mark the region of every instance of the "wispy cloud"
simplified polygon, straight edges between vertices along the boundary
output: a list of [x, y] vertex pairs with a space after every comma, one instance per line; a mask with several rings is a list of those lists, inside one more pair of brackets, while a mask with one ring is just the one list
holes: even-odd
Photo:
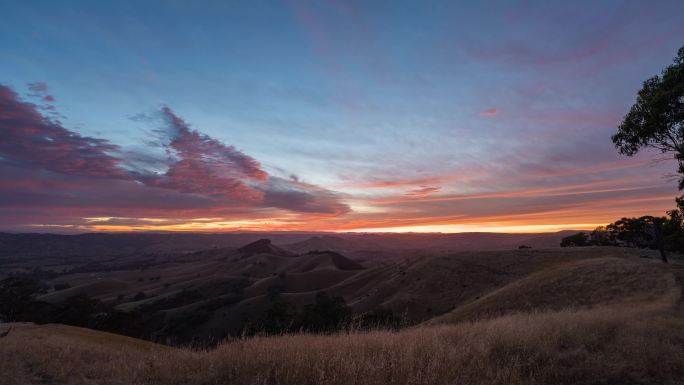
[[491, 109], [487, 109], [480, 112], [480, 116], [487, 117], [492, 117], [498, 115], [499, 112], [498, 109], [494, 108], [489, 108]]
[[411, 197], [422, 197], [436, 193], [440, 191], [442, 187], [423, 186], [423, 187], [416, 189], [410, 191], [404, 194], [404, 196]]
[[170, 107], [164, 106], [159, 113], [163, 124], [161, 132], [165, 135], [163, 145], [169, 155], [167, 171], [163, 174], [151, 173], [140, 175], [139, 179], [147, 185], [175, 190], [185, 193], [193, 193], [220, 198], [226, 198], [236, 201], [249, 201], [258, 202], [263, 200], [263, 193], [248, 184], [249, 181], [265, 181], [268, 177], [267, 173], [263, 171], [258, 161], [231, 146], [226, 145], [191, 128], [184, 120], [177, 116]]
[[[45, 117], [34, 104], [21, 101], [16, 93], [8, 87], [0, 85], [0, 127], [2, 131], [2, 139], [0, 143], [0, 154], [3, 162], [22, 167], [37, 167], [56, 172], [66, 174], [119, 178], [126, 178], [125, 174], [119, 167], [120, 160], [116, 157], [119, 147], [103, 139], [82, 136], [65, 128], [58, 122]], [[33, 85], [33, 89], [41, 91], [47, 89], [45, 85], [37, 86]]]
[[350, 212], [350, 207], [346, 204], [341, 202], [340, 195], [330, 190], [301, 182], [295, 179], [285, 179], [277, 177], [270, 177], [264, 189], [264, 202], [267, 206], [302, 212], [338, 215], [344, 214]]

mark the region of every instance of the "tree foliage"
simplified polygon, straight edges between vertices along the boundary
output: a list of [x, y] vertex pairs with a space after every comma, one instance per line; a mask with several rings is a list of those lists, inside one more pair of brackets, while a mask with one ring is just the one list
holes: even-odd
[[[653, 148], [665, 153], [671, 153], [678, 162], [678, 172], [684, 176], [684, 47], [681, 47], [673, 63], [663, 71], [661, 76], [655, 76], [645, 81], [642, 88], [638, 93], [636, 102], [625, 117], [616, 134], [612, 136], [612, 140], [620, 153], [630, 156], [635, 155], [641, 148]], [[680, 179], [679, 188], [684, 190], [684, 177]]]
[[[619, 126], [618, 131], [611, 139], [621, 154], [632, 156], [644, 148], [652, 148], [671, 155], [677, 162], [680, 176], [678, 188], [684, 190], [684, 47], [680, 47], [673, 63], [665, 68], [660, 76], [656, 75], [644, 82], [642, 89], [638, 92], [636, 101]], [[634, 247], [647, 247], [659, 249], [663, 261], [667, 262], [665, 250], [684, 251], [684, 237], [682, 229], [682, 213], [684, 209], [684, 196], [676, 199], [679, 210], [668, 212], [669, 218], [647, 216], [639, 218], [624, 218], [609, 225], [606, 229], [594, 230], [590, 244], [619, 243]]]
[[589, 238], [586, 233], [582, 232], [566, 237], [562, 238], [560, 246], [563, 247], [581, 247], [590, 245]]
[[21, 274], [8, 277], [0, 281], [0, 321], [7, 322], [24, 321], [30, 311], [35, 297], [40, 294], [45, 292], [45, 288], [38, 279], [28, 275]]
[[636, 218], [622, 218], [604, 227], [598, 227], [589, 235], [582, 232], [562, 239], [560, 247], [603, 246], [621, 246], [659, 250], [662, 260], [667, 263], [666, 251], [684, 252], [684, 241], [683, 216], [681, 210], [673, 210], [668, 212], [668, 217], [643, 216]]
[[57, 323], [85, 327], [139, 337], [143, 337], [143, 322], [140, 314], [133, 312], [127, 313], [116, 310], [112, 306], [82, 294], [72, 296], [60, 303], [54, 304], [41, 301], [36, 297], [46, 292], [46, 287], [36, 275], [22, 274], [15, 274], [0, 281], [0, 322], [34, 322], [39, 324], [50, 323]]
[[284, 302], [276, 302], [272, 304], [265, 317], [247, 328], [246, 333], [280, 334], [294, 332], [306, 332], [325, 333], [343, 329], [351, 320], [351, 310], [347, 305], [343, 298], [330, 296], [324, 292], [318, 292], [315, 299], [315, 303], [304, 306], [300, 310]]

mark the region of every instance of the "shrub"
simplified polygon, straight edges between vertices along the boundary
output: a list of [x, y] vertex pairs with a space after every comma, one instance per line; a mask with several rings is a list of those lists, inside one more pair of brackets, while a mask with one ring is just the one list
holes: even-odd
[[53, 288], [54, 288], [55, 291], [64, 290], [72, 287], [67, 283], [58, 283], [60, 284], [55, 284]]
[[582, 232], [578, 233], [561, 239], [560, 247], [582, 247], [590, 245], [589, 238], [586, 233]]

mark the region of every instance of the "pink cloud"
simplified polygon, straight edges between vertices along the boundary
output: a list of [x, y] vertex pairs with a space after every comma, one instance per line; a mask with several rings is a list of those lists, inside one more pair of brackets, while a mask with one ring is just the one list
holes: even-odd
[[[28, 84], [29, 91], [32, 93], [29, 95], [40, 98], [42, 102], [47, 103], [53, 103], [55, 100], [54, 96], [48, 94], [49, 90], [47, 84], [43, 82], [36, 82], [32, 83]], [[54, 106], [48, 105], [43, 108], [54, 110]]]
[[421, 188], [412, 190], [404, 194], [404, 196], [411, 197], [422, 197], [436, 193], [440, 191], [441, 191], [441, 187], [423, 186]]
[[495, 108], [491, 108], [480, 112], [480, 116], [487, 117], [491, 117], [495, 116], [500, 112]]
[[301, 182], [295, 179], [285, 179], [271, 176], [264, 190], [264, 202], [267, 206], [286, 209], [301, 212], [316, 213], [336, 216], [350, 212], [351, 210], [349, 206], [341, 202], [339, 194], [321, 187]]
[[34, 93], [39, 94], [43, 94], [48, 92], [48, 87], [46, 83], [42, 82], [35, 82], [33, 83], [29, 83], [28, 86], [29, 90]]
[[437, 183], [441, 182], [444, 178], [443, 175], [439, 177], [432, 177], [408, 179], [372, 179], [367, 182], [358, 182], [352, 183], [349, 187], [361, 188], [376, 189], [390, 188], [418, 186], [423, 185]]
[[349, 206], [340, 202], [337, 194], [329, 190], [301, 182], [295, 178], [287, 179], [272, 176], [265, 172], [258, 161], [231, 146], [226, 145], [191, 128], [166, 105], [161, 112], [171, 138], [166, 147], [172, 154], [172, 162], [164, 175], [156, 175], [145, 179], [145, 183], [156, 186], [168, 188], [187, 193], [196, 193], [221, 198], [226, 198], [236, 201], [250, 201], [254, 204], [300, 212], [307, 212], [338, 215], [349, 211]]
[[222, 176], [265, 180], [268, 176], [266, 172], [262, 170], [258, 161], [231, 146], [226, 145], [210, 137], [189, 128], [188, 124], [176, 115], [168, 106], [163, 106], [162, 115], [171, 128], [173, 136], [169, 146], [178, 154], [181, 159], [196, 162], [201, 162], [214, 168], [216, 172]]
[[222, 198], [228, 198], [239, 201], [252, 201], [257, 202], [263, 200], [263, 193], [247, 184], [248, 180], [264, 181], [268, 178], [268, 174], [262, 170], [259, 162], [231, 146], [226, 145], [212, 138], [191, 129], [187, 123], [173, 112], [170, 107], [164, 106], [161, 111], [161, 115], [166, 127], [166, 134], [170, 137], [164, 145], [170, 155], [168, 170], [163, 174], [145, 174], [141, 179], [144, 183], [153, 186], [171, 189], [186, 193], [195, 193]]
[[[163, 134], [162, 145], [168, 155], [168, 159], [160, 159], [141, 153], [126, 151], [106, 140], [82, 136], [63, 127], [60, 122], [44, 116], [35, 104], [21, 101], [16, 93], [8, 87], [0, 85], [0, 187], [0, 206], [6, 215], [16, 216], [18, 212], [35, 213], [45, 218], [84, 216], [120, 216], [134, 217], [141, 213], [163, 217], [176, 215], [198, 217], [229, 215], [237, 209], [242, 217], [277, 209], [306, 214], [338, 215], [351, 211], [336, 192], [293, 179], [289, 180], [269, 175], [257, 160], [235, 148], [194, 130], [168, 106], [161, 108], [160, 115], [164, 128], [155, 132]], [[29, 87], [36, 97], [48, 90], [44, 83], [34, 83]]]
[[[61, 124], [42, 115], [38, 110], [36, 105], [20, 101], [17, 94], [10, 88], [0, 85], [0, 128], [3, 136], [0, 142], [0, 156], [7, 162], [34, 167], [39, 167], [59, 173], [105, 177], [124, 178], [125, 174], [119, 167], [119, 160], [114, 154], [120, 149], [106, 140], [82, 136], [64, 128]], [[30, 89], [39, 91], [48, 89], [43, 83], [34, 83]]]

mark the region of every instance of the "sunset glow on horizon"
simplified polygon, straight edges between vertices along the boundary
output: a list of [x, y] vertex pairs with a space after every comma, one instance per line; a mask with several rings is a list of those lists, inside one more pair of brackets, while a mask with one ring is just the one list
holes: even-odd
[[643, 2], [606, 1], [595, 4], [508, 2], [463, 5], [448, 1], [405, 3], [289, 0], [269, 2], [207, 2], [199, 6], [190, 2], [93, 4], [79, 1], [5, 4], [0, 32], [0, 231], [72, 233], [150, 231], [459, 232], [539, 233], [566, 230], [589, 230], [626, 216], [661, 215], [673, 208], [678, 194], [675, 162], [651, 151], [629, 158], [618, 154], [610, 140], [644, 80], [659, 73], [684, 42], [684, 24], [671, 15], [684, 13], [684, 3], [673, 1], [652, 7]]

